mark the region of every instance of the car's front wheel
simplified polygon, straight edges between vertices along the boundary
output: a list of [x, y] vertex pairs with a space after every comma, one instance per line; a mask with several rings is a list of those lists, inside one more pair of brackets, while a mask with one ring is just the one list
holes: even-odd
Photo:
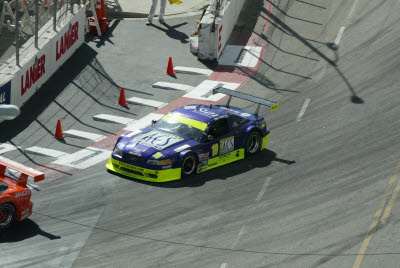
[[260, 135], [258, 131], [252, 130], [248, 135], [245, 142], [245, 152], [247, 156], [252, 155], [259, 151], [261, 146], [261, 140]]
[[12, 225], [15, 221], [16, 217], [16, 213], [15, 208], [12, 204], [8, 203], [5, 203], [0, 205], [0, 230], [5, 229], [6, 229], [12, 226]]
[[184, 157], [182, 164], [182, 176], [185, 177], [192, 175], [196, 171], [197, 163], [196, 157], [195, 155], [190, 153]]

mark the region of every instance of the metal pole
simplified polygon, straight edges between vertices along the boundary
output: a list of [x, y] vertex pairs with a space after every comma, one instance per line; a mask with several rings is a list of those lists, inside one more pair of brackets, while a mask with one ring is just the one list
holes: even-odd
[[16, 0], [16, 4], [15, 6], [16, 12], [15, 21], [16, 19], [15, 26], [15, 35], [16, 53], [16, 62], [17, 66], [21, 65], [19, 63], [19, 29], [19, 0]]
[[57, 11], [58, 7], [57, 9], [58, 4], [58, 0], [54, 0], [53, 5], [54, 9], [53, 20], [53, 30], [56, 31], [57, 13]]
[[38, 39], [39, 23], [39, 0], [35, 0], [35, 47], [38, 48]]
[[75, 14], [73, 13], [74, 3], [73, 4], [74, 0], [69, 1], [72, 3], [70, 3], [71, 7], [70, 6], [71, 9], [70, 10], [71, 14]]

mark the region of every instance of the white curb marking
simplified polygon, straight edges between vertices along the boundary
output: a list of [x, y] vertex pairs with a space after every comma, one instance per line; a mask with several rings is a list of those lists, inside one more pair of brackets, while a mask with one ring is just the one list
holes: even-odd
[[126, 124], [126, 125], [134, 122], [136, 120], [134, 119], [123, 117], [117, 116], [105, 114], [100, 114], [98, 115], [93, 116], [93, 120], [98, 121], [115, 123]]
[[214, 101], [218, 101], [227, 95], [219, 93], [218, 93], [214, 95], [212, 93], [213, 88], [214, 88], [219, 85], [220, 83], [222, 87], [232, 90], [236, 90], [240, 85], [239, 83], [230, 83], [211, 80], [204, 80], [203, 82], [196, 87], [191, 91], [183, 96], [183, 97], [203, 100]]
[[193, 87], [188, 85], [175, 83], [163, 82], [158, 82], [154, 84], [153, 83], [152, 87], [157, 88], [172, 90], [190, 91], [191, 90], [195, 88]]
[[311, 100], [312, 99], [307, 98], [305, 101], [305, 103], [304, 103], [302, 108], [297, 117], [297, 122], [301, 121], [302, 118]]
[[35, 146], [25, 149], [24, 152], [27, 153], [37, 155], [50, 157], [57, 158], [66, 154], [68, 153], [66, 153], [61, 151], [50, 149]]
[[219, 65], [237, 66], [250, 67], [255, 67], [260, 59], [262, 47], [256, 46], [244, 46], [226, 45], [218, 61]]
[[129, 103], [132, 103], [144, 105], [153, 107], [158, 108], [160, 108], [168, 104], [166, 103], [157, 101], [148, 99], [141, 98], [135, 97], [134, 97], [127, 99], [128, 104]]
[[109, 158], [111, 154], [110, 150], [101, 149], [92, 147], [88, 147], [75, 153], [62, 156], [57, 160], [51, 163], [60, 165], [67, 166], [78, 169], [84, 169], [88, 168], [105, 160]]
[[177, 66], [178, 67], [174, 67], [174, 71], [175, 71], [178, 73], [190, 74], [197, 75], [206, 75], [206, 76], [210, 75], [213, 71], [208, 69], [196, 68], [189, 67]]
[[75, 130], [71, 129], [63, 132], [67, 137], [79, 138], [83, 139], [92, 140], [96, 142], [100, 140], [105, 138], [105, 136], [93, 133], [83, 131]]
[[164, 115], [162, 114], [150, 113], [144, 117], [138, 120], [137, 120], [133, 123], [128, 125], [124, 130], [133, 131], [134, 131], [145, 128], [150, 125], [151, 125], [152, 121], [153, 120], [157, 120], [161, 119]]
[[17, 147], [13, 145], [4, 143], [0, 143], [0, 155], [10, 151], [16, 150], [21, 147], [17, 146]]

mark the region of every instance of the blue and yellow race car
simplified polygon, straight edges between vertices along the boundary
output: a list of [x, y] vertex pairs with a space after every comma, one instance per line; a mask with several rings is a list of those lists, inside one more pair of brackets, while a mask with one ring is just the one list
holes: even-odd
[[[194, 173], [198, 173], [236, 161], [261, 150], [268, 144], [270, 132], [263, 117], [257, 113], [261, 105], [271, 106], [271, 110], [277, 110], [280, 104], [223, 88], [217, 88], [213, 92], [231, 95], [226, 106], [188, 105], [172, 111], [149, 127], [144, 129], [125, 134], [119, 137], [106, 167], [111, 171], [131, 177], [152, 182], [163, 182], [181, 179]], [[244, 109], [228, 106], [232, 96], [258, 103], [258, 110], [254, 113]]]

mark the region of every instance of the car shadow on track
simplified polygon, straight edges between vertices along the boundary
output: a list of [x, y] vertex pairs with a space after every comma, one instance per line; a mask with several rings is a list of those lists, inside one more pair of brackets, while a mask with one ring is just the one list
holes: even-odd
[[296, 163], [295, 161], [291, 160], [287, 160], [278, 158], [276, 153], [268, 149], [264, 149], [264, 150], [260, 152], [253, 156], [219, 167], [203, 173], [192, 175], [191, 177], [175, 181], [158, 183], [144, 181], [132, 178], [119, 174], [113, 172], [109, 172], [118, 176], [124, 179], [130, 180], [151, 186], [166, 188], [198, 187], [204, 185], [208, 181], [219, 179], [222, 180], [228, 179], [231, 177], [243, 174], [247, 172], [256, 168], [263, 168], [267, 167], [274, 161], [282, 163], [289, 165]]
[[17, 242], [25, 240], [37, 236], [35, 235], [40, 235], [47, 238], [51, 240], [60, 239], [62, 237], [48, 233], [44, 231], [33, 221], [29, 219], [27, 219], [21, 222], [16, 222], [10, 229], [1, 231], [0, 234], [0, 244], [3, 243]]

